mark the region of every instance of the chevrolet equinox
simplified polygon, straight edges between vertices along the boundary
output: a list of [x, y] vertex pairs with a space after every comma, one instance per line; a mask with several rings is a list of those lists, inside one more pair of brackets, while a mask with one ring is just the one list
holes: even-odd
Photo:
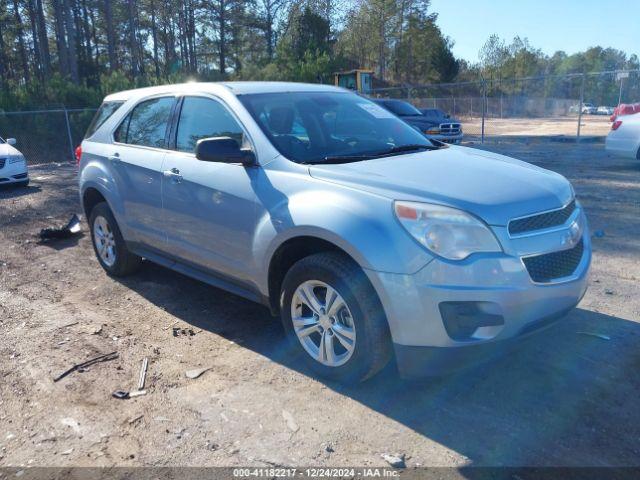
[[78, 150], [80, 194], [98, 261], [110, 276], [130, 275], [146, 259], [269, 307], [281, 320], [295, 350], [319, 375], [346, 382], [366, 380], [394, 358], [402, 376], [437, 375], [484, 352], [553, 323], [578, 304], [586, 289], [591, 249], [586, 217], [570, 183], [559, 174], [502, 155], [431, 141], [383, 107], [357, 94], [332, 86], [269, 82], [227, 82], [161, 86], [118, 93], [106, 97]]

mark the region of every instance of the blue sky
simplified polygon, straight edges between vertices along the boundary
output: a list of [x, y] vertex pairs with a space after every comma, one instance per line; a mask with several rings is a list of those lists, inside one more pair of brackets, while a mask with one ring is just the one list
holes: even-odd
[[455, 40], [454, 55], [475, 63], [478, 59], [478, 51], [492, 33], [496, 33], [509, 43], [514, 36], [527, 37], [533, 47], [542, 49], [543, 53], [550, 54], [558, 50], [563, 50], [570, 54], [598, 45], [620, 49], [628, 54], [635, 53], [640, 55], [640, 0], [444, 0], [431, 0], [431, 11], [438, 13], [438, 23], [443, 33]]

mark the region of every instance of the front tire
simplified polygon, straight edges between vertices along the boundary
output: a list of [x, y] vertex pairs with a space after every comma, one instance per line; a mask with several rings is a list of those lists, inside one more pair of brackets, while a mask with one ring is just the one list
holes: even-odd
[[355, 383], [373, 376], [387, 364], [391, 356], [391, 344], [387, 321], [376, 293], [361, 268], [345, 255], [333, 252], [326, 252], [309, 256], [297, 262], [286, 274], [281, 293], [281, 314], [285, 330], [291, 343], [307, 365], [320, 376], [344, 383]]
[[89, 220], [92, 242], [97, 259], [104, 270], [109, 274], [117, 277], [129, 275], [138, 270], [142, 261], [141, 257], [131, 253], [128, 249], [120, 231], [114, 216], [109, 207], [105, 202], [100, 202], [92, 209]]

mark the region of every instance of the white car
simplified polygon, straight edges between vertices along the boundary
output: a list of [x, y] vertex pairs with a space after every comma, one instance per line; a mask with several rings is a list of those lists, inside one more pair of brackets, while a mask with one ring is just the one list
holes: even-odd
[[582, 109], [582, 113], [592, 115], [597, 113], [597, 109], [593, 104], [589, 103], [584, 103]]
[[604, 106], [599, 106], [597, 109], [596, 114], [601, 115], [605, 115], [609, 116], [613, 115], [614, 111], [614, 107]]
[[11, 184], [18, 184], [24, 186], [28, 185], [29, 181], [27, 165], [24, 157], [21, 152], [14, 148], [16, 141], [13, 137], [6, 140], [0, 137], [0, 185]]
[[611, 130], [606, 139], [605, 147], [608, 152], [628, 158], [636, 159], [640, 159], [640, 114], [635, 114], [618, 117], [612, 124]]

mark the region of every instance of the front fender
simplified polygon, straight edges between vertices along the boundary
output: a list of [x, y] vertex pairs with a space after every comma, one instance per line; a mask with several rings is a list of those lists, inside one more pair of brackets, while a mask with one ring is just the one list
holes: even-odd
[[275, 196], [260, 194], [264, 209], [258, 221], [253, 243], [253, 252], [260, 278], [259, 282], [261, 290], [267, 288], [269, 265], [275, 252], [285, 241], [298, 237], [314, 237], [330, 242], [346, 252], [363, 268], [390, 273], [414, 273], [426, 265], [433, 257], [416, 243], [400, 225], [393, 214], [393, 205], [390, 199], [310, 178], [309, 185], [302, 185], [298, 191], [286, 197], [277, 190]]

